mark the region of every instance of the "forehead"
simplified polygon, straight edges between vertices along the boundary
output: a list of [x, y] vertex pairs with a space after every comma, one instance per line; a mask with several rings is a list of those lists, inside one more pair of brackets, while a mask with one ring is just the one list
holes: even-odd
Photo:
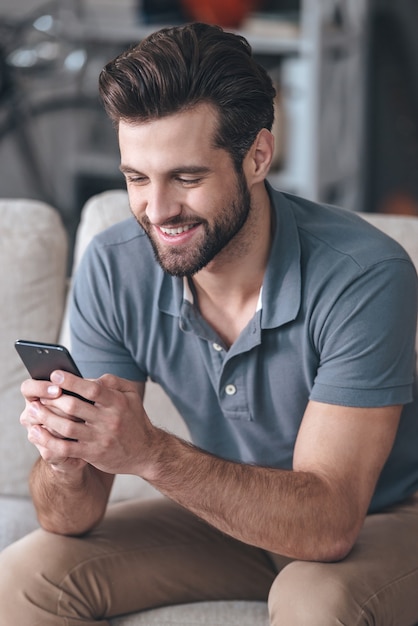
[[167, 152], [176, 151], [180, 153], [215, 150], [214, 143], [215, 134], [219, 123], [218, 114], [214, 107], [208, 104], [201, 104], [193, 108], [148, 121], [133, 122], [120, 120], [118, 130], [121, 153], [140, 150], [148, 152], [152, 151]]

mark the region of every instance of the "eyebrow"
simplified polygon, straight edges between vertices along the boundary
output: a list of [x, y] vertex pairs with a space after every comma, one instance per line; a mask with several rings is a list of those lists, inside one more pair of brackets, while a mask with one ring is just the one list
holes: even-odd
[[140, 173], [139, 171], [129, 166], [126, 166], [122, 164], [119, 165], [119, 170], [123, 173]]
[[[188, 165], [177, 167], [168, 172], [173, 175], [184, 174], [205, 174], [210, 172], [212, 170], [206, 166]], [[130, 173], [142, 174], [140, 171], [128, 165], [120, 164], [119, 169], [123, 174]]]

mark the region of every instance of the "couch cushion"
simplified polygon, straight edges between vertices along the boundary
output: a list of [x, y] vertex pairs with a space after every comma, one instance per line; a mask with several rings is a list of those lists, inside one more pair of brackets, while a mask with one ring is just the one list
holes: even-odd
[[14, 348], [14, 341], [19, 338], [53, 342], [57, 339], [62, 317], [66, 286], [67, 258], [67, 237], [59, 216], [52, 208], [38, 201], [15, 200], [0, 200], [0, 289], [1, 297], [0, 336], [1, 353], [0, 368], [0, 411], [2, 422], [2, 440], [0, 460], [0, 494], [28, 495], [27, 477], [38, 451], [27, 441], [25, 429], [19, 424], [19, 417], [24, 405], [20, 390], [21, 382], [29, 376]]
[[240, 601], [213, 601], [160, 608], [110, 620], [112, 626], [269, 626], [267, 604], [262, 602]]

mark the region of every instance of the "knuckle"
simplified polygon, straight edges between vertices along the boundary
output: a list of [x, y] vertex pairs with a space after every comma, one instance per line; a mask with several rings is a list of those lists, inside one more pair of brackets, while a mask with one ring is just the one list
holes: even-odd
[[44, 460], [50, 463], [56, 463], [59, 459], [63, 460], [68, 457], [68, 454], [66, 445], [66, 441], [62, 439], [55, 440], [53, 449], [46, 448], [43, 455]]
[[79, 405], [80, 400], [76, 398], [76, 397], [69, 394], [63, 394], [62, 399], [62, 408], [68, 416], [69, 415], [76, 415], [77, 413], [77, 408]]
[[26, 398], [28, 398], [30, 395], [31, 380], [25, 380], [21, 383], [20, 387], [20, 391], [22, 395]]
[[40, 449], [45, 446], [45, 442], [38, 437], [39, 436], [34, 435], [32, 429], [28, 428], [27, 433], [27, 437], [29, 442], [39, 449]]
[[67, 421], [64, 421], [60, 426], [60, 428], [59, 435], [57, 431], [57, 433], [58, 437], [63, 438], [73, 438], [73, 432], [72, 423]]
[[88, 399], [94, 402], [96, 402], [97, 401], [99, 397], [101, 392], [100, 385], [98, 384], [92, 384], [89, 388], [89, 397]]
[[49, 450], [46, 448], [42, 448], [40, 452], [43, 459], [46, 463], [50, 464], [56, 462], [57, 455], [53, 453]]
[[118, 379], [114, 374], [106, 373], [100, 377], [100, 379], [106, 387], [113, 388], [117, 385], [117, 381]]
[[64, 424], [60, 434], [64, 440], [70, 440], [75, 441], [78, 439], [79, 427], [79, 423], [69, 420], [67, 420]]

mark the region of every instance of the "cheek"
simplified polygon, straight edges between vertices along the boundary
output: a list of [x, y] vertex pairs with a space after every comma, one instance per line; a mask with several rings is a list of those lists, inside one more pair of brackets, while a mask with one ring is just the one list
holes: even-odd
[[205, 219], [209, 219], [215, 215], [226, 206], [228, 205], [230, 200], [234, 197], [231, 181], [225, 180], [220, 180], [218, 184], [199, 188], [190, 191], [187, 198], [187, 205], [194, 213], [198, 214]]
[[144, 213], [146, 208], [146, 204], [145, 195], [140, 192], [136, 187], [130, 187], [128, 184], [127, 188], [129, 203], [132, 212], [136, 218], [137, 218]]

